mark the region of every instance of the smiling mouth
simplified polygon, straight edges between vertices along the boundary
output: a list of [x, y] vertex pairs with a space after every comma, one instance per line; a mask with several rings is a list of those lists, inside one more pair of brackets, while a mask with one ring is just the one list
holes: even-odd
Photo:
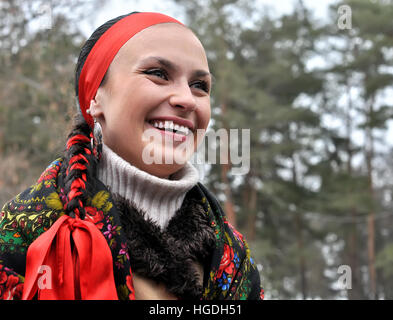
[[173, 121], [169, 120], [151, 120], [147, 122], [155, 128], [162, 131], [170, 133], [177, 134], [184, 136], [186, 136], [192, 131], [189, 127], [181, 125], [178, 124]]

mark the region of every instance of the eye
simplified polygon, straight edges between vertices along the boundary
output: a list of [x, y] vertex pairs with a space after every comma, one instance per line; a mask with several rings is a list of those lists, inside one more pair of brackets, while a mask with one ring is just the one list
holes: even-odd
[[209, 93], [209, 86], [207, 82], [202, 80], [201, 81], [197, 81], [191, 84], [193, 86], [194, 86], [198, 89], [200, 89], [206, 92], [207, 93]]
[[155, 69], [149, 69], [144, 71], [145, 74], [152, 75], [156, 76], [163, 79], [168, 80], [168, 77], [166, 71], [162, 69], [158, 68], [153, 68]]

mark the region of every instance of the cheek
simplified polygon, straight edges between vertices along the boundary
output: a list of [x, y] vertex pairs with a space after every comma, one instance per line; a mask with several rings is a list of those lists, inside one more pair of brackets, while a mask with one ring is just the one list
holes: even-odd
[[197, 149], [204, 140], [206, 132], [208, 126], [210, 121], [211, 114], [210, 99], [208, 102], [203, 104], [199, 104], [199, 108], [197, 110], [198, 116], [197, 114], [198, 124], [198, 129], [194, 136], [194, 152], [198, 150]]
[[211, 112], [210, 99], [209, 100], [204, 102], [199, 109], [199, 115], [198, 113], [199, 123], [199, 127], [200, 129], [204, 129], [206, 130], [210, 121], [211, 116]]
[[109, 111], [109, 115], [112, 119], [112, 125], [115, 126], [121, 124], [127, 126], [143, 126], [146, 115], [149, 111], [152, 104], [150, 100], [148, 95], [139, 94], [138, 90], [128, 90], [122, 94], [116, 97], [112, 102], [111, 106], [109, 107], [113, 109]]

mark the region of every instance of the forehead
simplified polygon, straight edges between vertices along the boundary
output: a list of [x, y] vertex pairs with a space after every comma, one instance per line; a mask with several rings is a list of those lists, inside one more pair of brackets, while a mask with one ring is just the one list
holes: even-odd
[[146, 28], [138, 33], [124, 44], [117, 54], [113, 61], [119, 60], [120, 61], [136, 62], [150, 55], [156, 55], [165, 56], [169, 59], [196, 64], [207, 67], [208, 64], [204, 48], [199, 40], [191, 30], [184, 26], [174, 23], [162, 23]]

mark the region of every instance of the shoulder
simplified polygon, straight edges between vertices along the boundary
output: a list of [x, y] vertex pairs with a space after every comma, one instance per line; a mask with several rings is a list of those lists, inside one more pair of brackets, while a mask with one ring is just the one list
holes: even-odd
[[29, 244], [42, 233], [48, 229], [61, 214], [63, 210], [63, 206], [59, 196], [61, 196], [57, 189], [57, 179], [61, 163], [61, 159], [57, 159], [48, 166], [37, 181], [36, 183], [17, 195], [3, 206], [0, 215], [0, 253], [6, 251], [19, 251], [24, 254]]
[[209, 213], [210, 222], [215, 231], [217, 243], [217, 248], [212, 259], [217, 261], [213, 265], [210, 275], [211, 279], [217, 283], [225, 295], [233, 299], [261, 299], [263, 290], [260, 285], [260, 275], [256, 264], [253, 258], [248, 244], [245, 238], [228, 220], [225, 213], [216, 197], [202, 183], [197, 183], [198, 190], [206, 200], [206, 207]]

